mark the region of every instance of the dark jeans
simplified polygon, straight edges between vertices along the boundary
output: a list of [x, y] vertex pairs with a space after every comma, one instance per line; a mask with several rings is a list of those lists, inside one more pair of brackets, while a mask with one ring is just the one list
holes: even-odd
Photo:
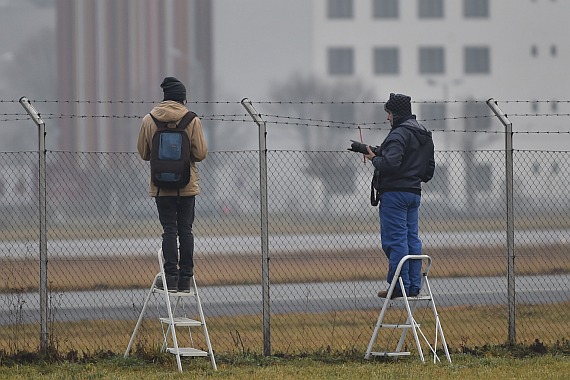
[[[195, 196], [164, 196], [155, 198], [160, 221], [163, 228], [162, 241], [162, 246], [164, 261], [164, 270], [166, 276], [193, 276], [193, 262], [194, 240], [192, 229], [195, 213]], [[178, 249], [178, 241], [180, 245]]]

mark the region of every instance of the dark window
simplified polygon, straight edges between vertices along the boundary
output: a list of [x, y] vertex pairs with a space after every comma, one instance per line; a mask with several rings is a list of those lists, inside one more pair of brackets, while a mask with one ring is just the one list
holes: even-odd
[[420, 74], [441, 74], [445, 73], [444, 50], [442, 47], [420, 47], [419, 54], [419, 70]]
[[374, 18], [387, 19], [397, 19], [399, 16], [399, 0], [373, 0], [373, 14]]
[[431, 193], [436, 193], [442, 195], [449, 195], [450, 191], [449, 187], [449, 170], [446, 164], [438, 163], [436, 161], [436, 167], [433, 178], [428, 183], [422, 184], [422, 190]]
[[327, 5], [328, 19], [344, 19], [353, 17], [353, 0], [328, 0]]
[[383, 48], [374, 48], [374, 61], [373, 63], [374, 67], [374, 74], [383, 75], [395, 74], [399, 74], [399, 51], [397, 47], [387, 47]]
[[465, 73], [468, 74], [485, 74], [490, 73], [490, 51], [488, 47], [465, 47], [464, 63]]
[[354, 72], [354, 54], [352, 48], [329, 48], [328, 53], [328, 71], [330, 75], [352, 75]]
[[463, 0], [464, 12], [464, 18], [489, 18], [489, 0]]
[[444, 18], [443, 0], [418, 0], [418, 18]]
[[481, 131], [488, 130], [491, 126], [491, 116], [489, 108], [485, 103], [481, 102], [469, 101], [465, 103], [464, 111], [466, 119], [465, 122], [465, 126], [466, 130], [471, 131]]
[[439, 130], [446, 129], [447, 105], [444, 103], [420, 103], [419, 116], [421, 119], [421, 123], [427, 128], [432, 130], [437, 129]]

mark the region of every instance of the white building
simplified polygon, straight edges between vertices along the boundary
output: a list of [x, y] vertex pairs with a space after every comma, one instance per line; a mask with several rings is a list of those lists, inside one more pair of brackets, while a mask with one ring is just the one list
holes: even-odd
[[[570, 10], [570, 2], [551, 0], [316, 0], [314, 4], [314, 60], [316, 73], [332, 80], [358, 79], [375, 87], [382, 100], [391, 92], [409, 93], [415, 101], [451, 101], [434, 105], [425, 103], [416, 104], [414, 110], [421, 119], [446, 119], [446, 129], [464, 129], [462, 118], [457, 122], [452, 118], [480, 114], [476, 106], [454, 101], [471, 100], [484, 101], [492, 97], [498, 100], [521, 100], [526, 102], [503, 105], [505, 113], [555, 113], [568, 112], [568, 103], [555, 102], [570, 99], [570, 76], [566, 74], [570, 63], [570, 45], [567, 38], [570, 31], [567, 21]], [[525, 121], [518, 123], [516, 119], [512, 120], [515, 130], [545, 129], [542, 118], [539, 125]], [[481, 129], [488, 128], [488, 123], [482, 118], [472, 125]], [[446, 149], [460, 148], [447, 141]], [[441, 125], [433, 125], [434, 129], [441, 129]], [[558, 147], [568, 146], [567, 141]]]
[[[489, 98], [496, 99], [513, 124], [515, 149], [569, 150], [570, 134], [566, 133], [554, 136], [546, 131], [570, 131], [569, 105], [570, 93], [570, 53], [568, 17], [570, 13], [570, 2], [551, 0], [316, 0], [314, 4], [314, 64], [316, 74], [332, 81], [361, 81], [375, 87], [380, 100], [386, 100], [390, 92], [411, 94], [414, 102], [413, 110], [427, 127], [435, 131], [436, 149], [468, 151], [505, 149], [503, 127], [492, 115], [485, 102]], [[458, 208], [464, 208], [469, 200], [498, 199], [503, 192], [504, 168], [501, 162], [490, 162], [488, 154], [472, 154], [473, 164], [439, 161], [440, 169], [445, 166], [447, 187], [455, 190], [454, 198]], [[546, 176], [553, 182], [557, 176], [563, 186], [540, 194], [563, 203], [567, 202], [569, 167], [550, 156], [532, 155], [532, 161], [518, 167], [515, 180], [526, 185], [516, 190], [519, 194], [532, 193], [543, 184]], [[480, 176], [481, 189], [468, 196], [469, 176]], [[477, 130], [495, 133], [438, 133], [437, 130]]]

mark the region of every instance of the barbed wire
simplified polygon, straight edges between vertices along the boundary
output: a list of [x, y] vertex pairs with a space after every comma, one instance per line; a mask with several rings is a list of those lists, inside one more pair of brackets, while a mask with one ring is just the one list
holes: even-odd
[[[160, 103], [160, 100], [67, 100], [53, 99], [55, 100], [45, 99], [29, 99], [34, 103], [53, 103], [76, 104], [155, 104]], [[386, 100], [372, 101], [309, 101], [252, 101], [253, 104], [288, 105], [296, 104], [317, 105], [346, 104], [374, 104], [383, 105]], [[459, 103], [463, 104], [468, 103], [486, 103], [488, 100], [478, 100], [472, 99], [470, 100], [412, 100], [411, 103], [422, 104], [448, 104]], [[511, 103], [527, 104], [542, 103], [570, 103], [570, 100], [542, 100], [538, 99], [534, 100], [506, 100], [494, 99], [495, 102], [508, 104]], [[240, 101], [188, 101], [187, 104], [212, 104], [241, 105]], [[19, 103], [19, 99], [0, 99], [0, 103]]]
[[[267, 119], [266, 123], [270, 125], [281, 126], [313, 127], [320, 128], [343, 129], [356, 129], [377, 130], [382, 131], [391, 129], [387, 121], [377, 122], [352, 122], [328, 120], [311, 118], [260, 113], [259, 116]], [[66, 119], [142, 119], [145, 115], [111, 115], [65, 114], [45, 113], [40, 115], [44, 120]], [[227, 122], [237, 122], [250, 123], [254, 121], [248, 114], [243, 113], [223, 114], [216, 114], [200, 115], [199, 117], [203, 120]], [[504, 130], [470, 129], [447, 128], [430, 128], [431, 132], [474, 133], [480, 133], [501, 134], [506, 132]], [[461, 116], [426, 119], [417, 119], [421, 122], [439, 122], [478, 119], [496, 118], [490, 114], [485, 115]], [[570, 113], [515, 113], [506, 115], [508, 117], [570, 117]], [[31, 120], [27, 113], [21, 113], [2, 113], [0, 116], [5, 116], [0, 122], [10, 122]], [[514, 130], [512, 134], [570, 134], [570, 131], [556, 131], [552, 130], [536, 131], [526, 131]]]

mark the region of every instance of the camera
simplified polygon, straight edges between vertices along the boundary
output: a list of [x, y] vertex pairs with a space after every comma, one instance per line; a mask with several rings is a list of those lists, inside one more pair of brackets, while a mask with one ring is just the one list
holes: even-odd
[[[352, 142], [350, 148], [347, 149], [350, 151], [356, 152], [367, 155], [368, 153], [367, 149], [368, 145], [367, 145], [354, 140], [349, 140]], [[380, 155], [381, 151], [381, 146], [370, 146], [371, 151], [377, 156]]]

